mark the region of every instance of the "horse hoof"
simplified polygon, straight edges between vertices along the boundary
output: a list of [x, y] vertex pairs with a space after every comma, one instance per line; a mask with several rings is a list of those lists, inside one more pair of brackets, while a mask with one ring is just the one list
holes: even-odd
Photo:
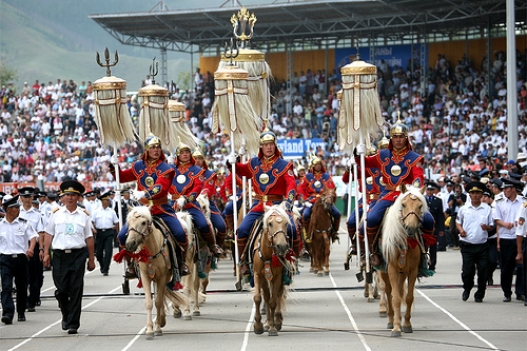
[[192, 320], [192, 316], [188, 315], [186, 315], [181, 318], [184, 320]]
[[393, 329], [394, 327], [393, 323], [388, 323], [387, 325], [387, 329]]
[[155, 331], [154, 334], [156, 336], [162, 336], [162, 330], [157, 330], [159, 331]]
[[174, 311], [173, 316], [175, 318], [181, 318], [182, 316], [182, 312], [180, 311]]
[[263, 334], [264, 330], [262, 329], [254, 329], [254, 333], [258, 335]]
[[328, 275], [331, 273], [328, 271], [324, 271], [324, 275]]
[[387, 317], [387, 312], [379, 312], [379, 316], [382, 317]]
[[200, 311], [194, 311], [193, 314], [193, 316], [200, 316]]
[[413, 330], [411, 326], [407, 327], [403, 326], [402, 329], [403, 332], [406, 333], [413, 333]]
[[154, 339], [154, 332], [148, 332], [150, 333], [146, 333], [146, 338], [147, 340], [151, 340]]
[[269, 331], [268, 334], [268, 336], [278, 336], [278, 332], [275, 330], [271, 331]]
[[391, 333], [391, 337], [401, 337], [401, 332], [399, 331], [392, 331]]
[[310, 268], [309, 271], [311, 273], [315, 273], [314, 269], [312, 268]]
[[278, 325], [275, 325], [275, 327], [277, 331], [281, 331], [282, 327], [281, 323], [280, 325], [276, 324]]
[[322, 274], [324, 273], [320, 272], [316, 274], [318, 275], [317, 276], [321, 277], [324, 275]]
[[368, 297], [367, 301], [370, 302], [374, 302], [374, 298], [372, 297]]

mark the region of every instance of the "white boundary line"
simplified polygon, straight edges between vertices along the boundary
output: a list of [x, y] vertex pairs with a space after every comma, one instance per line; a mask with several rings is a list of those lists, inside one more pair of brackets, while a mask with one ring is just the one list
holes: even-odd
[[477, 333], [471, 330], [469, 327], [459, 320], [453, 315], [435, 302], [425, 294], [418, 289], [414, 289], [430, 303], [444, 313], [464, 329], [494, 350], [501, 350], [495, 346]]
[[249, 336], [252, 332], [251, 331], [254, 320], [256, 309], [254, 302], [251, 313], [251, 314], [246, 327], [245, 329], [243, 342], [240, 351], [246, 351], [248, 346]]
[[[353, 317], [342, 296], [338, 290], [335, 290], [335, 294], [336, 294], [352, 325], [359, 339], [364, 347], [366, 351], [371, 351], [371, 349], [368, 345], [365, 338], [364, 337]], [[337, 285], [332, 275], [330, 274], [329, 276], [331, 280], [333, 287], [337, 288]]]

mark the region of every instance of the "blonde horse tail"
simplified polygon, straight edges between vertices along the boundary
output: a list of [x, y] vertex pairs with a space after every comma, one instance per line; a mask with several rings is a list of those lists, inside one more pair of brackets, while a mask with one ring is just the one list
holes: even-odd
[[187, 296], [185, 296], [182, 292], [178, 291], [174, 291], [167, 289], [165, 289], [165, 297], [168, 298], [173, 305], [179, 308], [181, 306], [187, 306], [190, 302]]

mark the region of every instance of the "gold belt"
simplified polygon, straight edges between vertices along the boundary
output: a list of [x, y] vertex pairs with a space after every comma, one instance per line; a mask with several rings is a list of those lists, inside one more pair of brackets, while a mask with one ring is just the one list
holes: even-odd
[[281, 195], [262, 195], [256, 194], [255, 193], [254, 198], [260, 201], [267, 202], [281, 201], [285, 198]]
[[162, 205], [167, 204], [168, 204], [168, 198], [166, 197], [161, 197], [163, 198], [153, 199], [148, 200], [148, 204], [154, 206]]

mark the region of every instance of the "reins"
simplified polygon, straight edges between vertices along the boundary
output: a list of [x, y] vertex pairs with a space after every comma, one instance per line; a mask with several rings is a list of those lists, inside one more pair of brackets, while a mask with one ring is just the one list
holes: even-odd
[[[140, 235], [144, 238], [147, 238], [152, 232], [152, 226], [154, 225], [151, 221], [147, 227], [147, 230], [143, 232], [137, 230], [137, 229], [129, 227], [129, 232], [131, 231], [136, 233]], [[156, 254], [149, 257], [149, 260], [153, 260], [160, 256], [163, 252], [167, 244], [167, 238], [164, 238], [163, 243], [160, 249]], [[144, 242], [143, 245], [144, 247]]]

